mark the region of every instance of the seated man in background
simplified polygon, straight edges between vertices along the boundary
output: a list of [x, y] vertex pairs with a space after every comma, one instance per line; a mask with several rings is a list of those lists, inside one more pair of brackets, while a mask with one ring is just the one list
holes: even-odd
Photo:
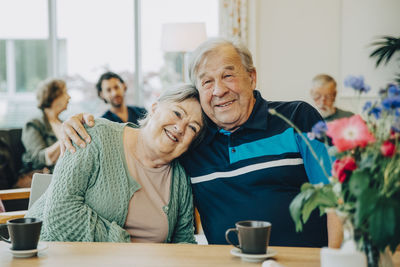
[[98, 96], [103, 99], [105, 103], [109, 103], [111, 105], [110, 109], [106, 113], [102, 115], [102, 117], [112, 121], [121, 123], [124, 122], [131, 122], [137, 125], [139, 119], [143, 118], [147, 111], [143, 108], [134, 106], [127, 106], [124, 99], [127, 88], [126, 84], [120, 76], [115, 73], [111, 72], [107, 72], [102, 74], [97, 83], [96, 86], [98, 92]]
[[312, 87], [310, 93], [315, 105], [324, 119], [324, 120], [328, 122], [337, 119], [354, 115], [352, 112], [343, 110], [338, 108], [334, 105], [336, 96], [337, 95], [336, 82], [331, 76], [324, 74], [319, 74], [313, 78], [312, 83]]

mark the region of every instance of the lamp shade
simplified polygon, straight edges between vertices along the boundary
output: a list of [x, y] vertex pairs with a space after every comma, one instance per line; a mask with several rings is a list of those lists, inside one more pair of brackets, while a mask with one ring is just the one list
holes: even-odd
[[162, 28], [161, 49], [166, 52], [188, 52], [193, 51], [196, 47], [207, 39], [206, 34], [205, 23], [169, 23], [167, 24], [163, 24]]

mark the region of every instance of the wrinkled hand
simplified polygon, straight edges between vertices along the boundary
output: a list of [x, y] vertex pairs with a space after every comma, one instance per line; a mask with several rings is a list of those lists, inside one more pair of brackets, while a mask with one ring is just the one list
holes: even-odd
[[88, 113], [81, 113], [71, 117], [65, 121], [62, 125], [60, 146], [61, 152], [61, 157], [67, 148], [73, 154], [76, 150], [72, 143], [72, 142], [83, 148], [86, 147], [86, 143], [90, 143], [91, 139], [83, 125], [85, 124], [90, 127], [94, 127], [94, 116]]

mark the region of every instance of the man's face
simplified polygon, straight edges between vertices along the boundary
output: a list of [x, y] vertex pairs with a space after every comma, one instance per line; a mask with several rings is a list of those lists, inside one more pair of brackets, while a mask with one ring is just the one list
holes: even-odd
[[126, 89], [125, 83], [121, 83], [119, 79], [115, 78], [112, 78], [108, 80], [103, 80], [101, 84], [101, 89], [100, 96], [108, 103], [110, 103], [113, 107], [117, 107], [118, 108], [122, 106], [124, 102], [124, 96]]
[[316, 106], [320, 112], [323, 117], [327, 117], [335, 112], [334, 101], [335, 103], [336, 92], [336, 88], [334, 83], [333, 82], [329, 82], [320, 86], [314, 87], [311, 91], [311, 97], [312, 97], [314, 101]]
[[240, 56], [232, 46], [228, 45], [224, 45], [219, 47], [205, 56], [198, 69], [196, 82], [200, 95], [201, 106], [208, 117], [216, 124], [220, 127], [226, 130], [233, 131], [246, 122], [252, 111], [255, 101], [253, 94], [256, 84], [256, 71], [250, 73], [243, 67]]

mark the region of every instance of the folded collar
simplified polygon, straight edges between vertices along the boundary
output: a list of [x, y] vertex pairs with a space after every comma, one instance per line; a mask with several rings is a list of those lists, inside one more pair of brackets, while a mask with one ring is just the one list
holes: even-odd
[[[247, 121], [235, 131], [236, 133], [245, 129], [250, 129], [267, 130], [268, 105], [267, 100], [263, 99], [259, 91], [255, 90], [253, 93], [256, 100], [251, 114]], [[203, 142], [206, 144], [210, 144], [215, 137], [217, 133], [222, 129], [208, 118], [207, 119], [207, 125], [206, 134]]]

